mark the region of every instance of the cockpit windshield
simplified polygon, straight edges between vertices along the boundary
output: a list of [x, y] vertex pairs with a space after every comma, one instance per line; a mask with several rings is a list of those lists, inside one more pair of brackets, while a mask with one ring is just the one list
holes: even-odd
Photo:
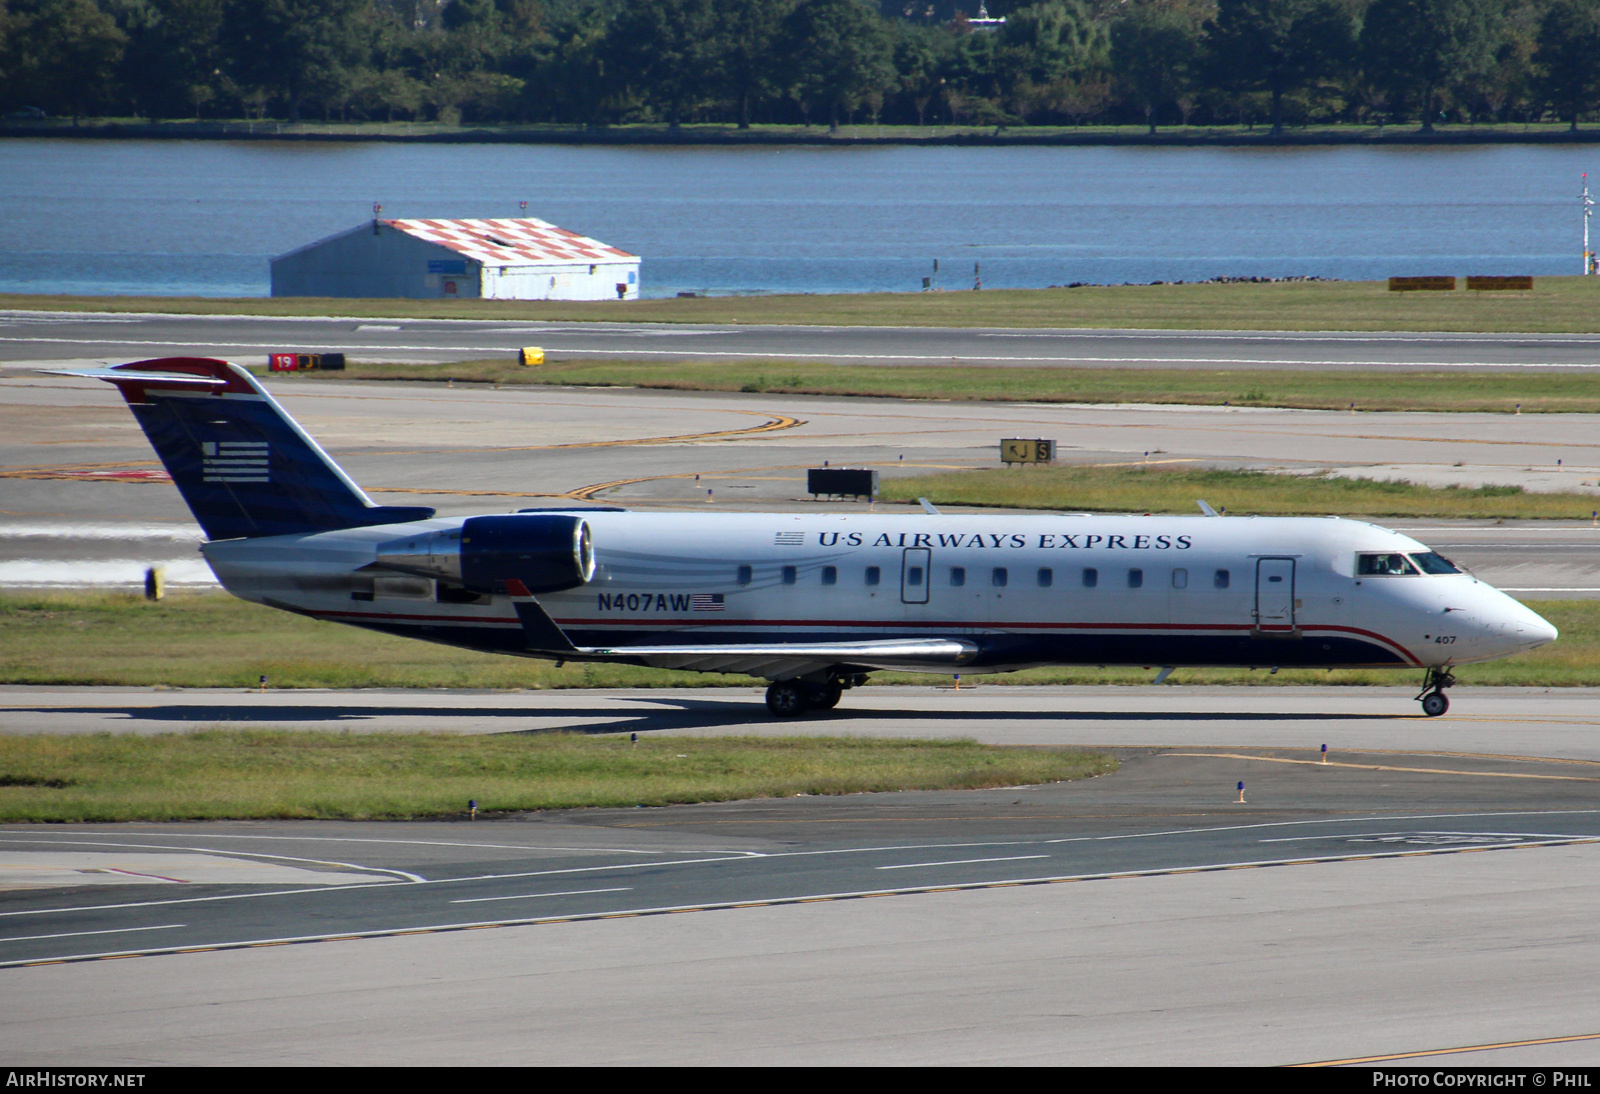
[[1357, 556], [1356, 576], [1391, 576], [1418, 575], [1418, 568], [1402, 553], [1385, 553], [1383, 554], [1361, 554]]
[[1442, 574], [1455, 574], [1463, 572], [1449, 560], [1434, 552], [1420, 552], [1408, 556], [1401, 553], [1361, 554], [1357, 556], [1356, 576], [1415, 576], [1421, 574], [1437, 575]]
[[1445, 557], [1433, 552], [1426, 552], [1412, 554], [1410, 557], [1425, 574], [1456, 574], [1462, 572], [1458, 567]]

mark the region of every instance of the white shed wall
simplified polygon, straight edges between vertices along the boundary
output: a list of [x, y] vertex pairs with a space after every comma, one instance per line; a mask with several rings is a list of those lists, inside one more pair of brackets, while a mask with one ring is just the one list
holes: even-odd
[[[486, 267], [483, 272], [483, 297], [493, 299], [579, 300], [638, 299], [640, 262], [635, 260], [628, 262], [603, 262], [592, 264], [551, 263], [521, 266]], [[620, 296], [619, 285], [624, 288]]]

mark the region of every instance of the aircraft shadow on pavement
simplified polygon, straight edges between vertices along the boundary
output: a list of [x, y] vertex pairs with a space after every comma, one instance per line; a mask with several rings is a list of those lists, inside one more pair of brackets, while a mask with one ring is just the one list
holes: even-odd
[[[801, 729], [834, 722], [871, 723], [925, 722], [930, 724], [1015, 722], [1020, 723], [1181, 723], [1294, 721], [1308, 723], [1374, 722], [1422, 716], [1397, 711], [1393, 714], [1318, 712], [1307, 713], [1188, 711], [954, 710], [845, 708], [816, 712], [788, 724], [770, 717], [762, 703], [743, 698], [725, 701], [685, 697], [643, 696], [627, 698], [640, 706], [635, 710], [591, 706], [579, 699], [568, 705], [545, 703], [533, 710], [509, 706], [455, 706], [444, 704], [417, 704], [401, 706], [364, 706], [290, 702], [266, 707], [242, 704], [12, 708], [17, 714], [102, 716], [112, 723], [177, 723], [268, 728], [290, 724], [310, 729], [316, 722], [347, 729], [366, 722], [405, 718], [424, 722], [474, 720], [499, 723], [494, 731], [527, 733], [572, 732], [594, 735], [747, 725], [764, 729], [787, 724]], [[522, 727], [514, 723], [532, 718], [543, 721], [569, 719], [583, 724]], [[424, 723], [415, 730], [434, 728]]]

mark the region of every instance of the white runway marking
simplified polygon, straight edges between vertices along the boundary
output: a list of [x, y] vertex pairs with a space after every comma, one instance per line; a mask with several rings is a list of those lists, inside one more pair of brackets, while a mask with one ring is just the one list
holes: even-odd
[[[686, 356], [810, 360], [875, 360], [995, 362], [1000, 363], [1065, 362], [1092, 364], [1287, 366], [1385, 368], [1596, 369], [1600, 364], [1589, 362], [1380, 361], [1152, 356], [1095, 357], [1072, 355], [1001, 355], [881, 353], [787, 352], [758, 349], [723, 351], [694, 349], [658, 350], [640, 349], [547, 347], [549, 352], [568, 354]], [[184, 342], [167, 339], [53, 339], [50, 344], [151, 346], [238, 350], [278, 350], [281, 343], [253, 343], [233, 341], [206, 341]], [[483, 352], [503, 350], [507, 347], [493, 344], [463, 345], [387, 345], [347, 345], [345, 352]], [[0, 342], [41, 342], [38, 338], [0, 336]]]
[[478, 898], [465, 898], [453, 900], [449, 903], [471, 903], [509, 900], [532, 899], [546, 897], [599, 894], [604, 893], [633, 891], [631, 887], [619, 887], [597, 889], [513, 895]]
[[1012, 856], [993, 858], [984, 858], [890, 865], [875, 867], [879, 870], [888, 870], [951, 865], [1014, 861], [1029, 859], [1040, 859], [1050, 857], [1049, 855], [1033, 855]]
[[149, 926], [74, 932], [68, 932], [27, 936], [0, 937], [0, 943], [98, 935], [182, 928], [187, 924], [171, 924], [169, 925]]

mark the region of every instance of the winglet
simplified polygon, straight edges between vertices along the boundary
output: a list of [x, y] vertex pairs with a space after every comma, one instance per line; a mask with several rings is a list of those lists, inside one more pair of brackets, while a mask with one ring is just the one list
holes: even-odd
[[507, 579], [505, 584], [526, 636], [529, 649], [559, 653], [577, 653], [577, 648], [531, 594], [521, 580]]

